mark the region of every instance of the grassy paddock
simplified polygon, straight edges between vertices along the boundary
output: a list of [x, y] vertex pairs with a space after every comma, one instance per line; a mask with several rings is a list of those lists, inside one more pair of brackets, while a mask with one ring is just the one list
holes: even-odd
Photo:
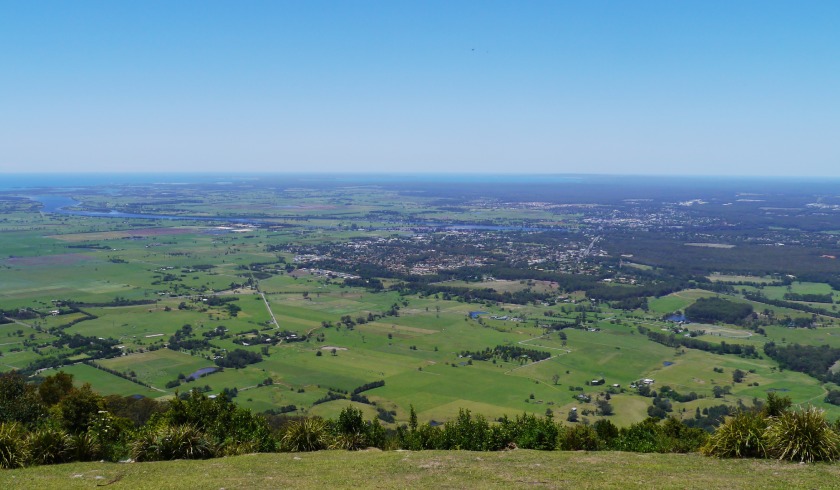
[[829, 488], [835, 486], [840, 473], [840, 466], [833, 464], [800, 465], [766, 460], [718, 460], [694, 454], [684, 455], [641, 454], [614, 452], [543, 452], [517, 450], [508, 452], [485, 453], [460, 451], [388, 452], [358, 452], [326, 451], [314, 453], [249, 455], [201, 461], [184, 461], [122, 464], [116, 463], [79, 463], [1, 471], [0, 484], [3, 488], [31, 489], [52, 488], [73, 489], [107, 485], [111, 488], [153, 489], [164, 488], [468, 488], [662, 488]]

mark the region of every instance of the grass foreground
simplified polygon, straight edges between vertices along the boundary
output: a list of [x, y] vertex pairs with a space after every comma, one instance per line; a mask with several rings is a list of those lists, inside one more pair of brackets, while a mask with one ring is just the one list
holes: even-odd
[[273, 488], [517, 488], [523, 487], [566, 488], [835, 488], [840, 477], [840, 464], [796, 464], [771, 460], [737, 459], [713, 459], [696, 454], [648, 454], [613, 452], [544, 452], [524, 450], [496, 452], [440, 451], [377, 451], [335, 451], [259, 454], [204, 460], [139, 463], [78, 463], [0, 471], [0, 488], [31, 489], [56, 488], [68, 489], [101, 487], [141, 489], [184, 488], [196, 489]]

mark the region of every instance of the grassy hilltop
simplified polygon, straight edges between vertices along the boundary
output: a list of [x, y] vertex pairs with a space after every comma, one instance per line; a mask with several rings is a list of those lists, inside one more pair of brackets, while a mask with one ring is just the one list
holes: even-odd
[[66, 490], [106, 485], [113, 489], [208, 488], [462, 488], [659, 488], [829, 488], [835, 486], [840, 473], [840, 466], [833, 464], [803, 465], [764, 460], [718, 460], [694, 454], [682, 455], [642, 454], [615, 452], [547, 452], [517, 450], [504, 452], [432, 451], [414, 452], [405, 451], [371, 452], [324, 451], [313, 453], [259, 454], [200, 461], [182, 461], [147, 463], [80, 463], [0, 471], [0, 487], [5, 488], [28, 489], [61, 488]]

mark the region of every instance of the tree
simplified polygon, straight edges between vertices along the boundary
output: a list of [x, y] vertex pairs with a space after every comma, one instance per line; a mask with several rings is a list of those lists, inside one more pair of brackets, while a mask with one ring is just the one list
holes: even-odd
[[604, 416], [608, 416], [613, 415], [614, 411], [613, 407], [608, 401], [603, 399], [596, 400], [596, 407], [600, 415]]
[[568, 412], [567, 419], [568, 422], [577, 422], [578, 420], [578, 416], [577, 411], [573, 409]]
[[773, 392], [768, 393], [766, 402], [762, 408], [762, 413], [768, 417], [777, 417], [786, 412], [791, 407], [792, 403], [791, 398], [787, 396], [780, 396]]
[[732, 378], [734, 383], [738, 383], [742, 382], [746, 375], [747, 374], [743, 371], [739, 369], [735, 369], [732, 373]]
[[557, 385], [560, 378], [559, 374], [556, 374], [556, 373], [552, 376], [553, 384], [556, 385]]
[[34, 386], [27, 383], [23, 375], [14, 371], [0, 374], [0, 423], [17, 421], [25, 425], [34, 425], [46, 415], [46, 409], [41, 403]]
[[73, 388], [73, 375], [65, 373], [63, 370], [44, 379], [42, 383], [38, 386], [38, 393], [43, 403], [48, 406], [52, 406], [60, 402], [63, 398], [67, 396]]
[[73, 388], [61, 401], [57, 406], [64, 428], [69, 432], [76, 434], [87, 431], [92, 421], [104, 407], [103, 398], [97, 393], [93, 391], [89, 383], [85, 383], [81, 388]]

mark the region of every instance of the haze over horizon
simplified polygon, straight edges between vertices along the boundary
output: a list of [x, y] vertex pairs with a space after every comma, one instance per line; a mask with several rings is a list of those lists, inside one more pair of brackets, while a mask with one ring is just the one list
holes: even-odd
[[840, 3], [763, 1], [649, 2], [324, 2], [255, 1], [244, 4], [213, 1], [117, 3], [36, 1], [0, 3], [0, 62], [5, 68], [0, 81], [0, 172], [175, 172], [599, 174], [840, 177], [840, 29]]

